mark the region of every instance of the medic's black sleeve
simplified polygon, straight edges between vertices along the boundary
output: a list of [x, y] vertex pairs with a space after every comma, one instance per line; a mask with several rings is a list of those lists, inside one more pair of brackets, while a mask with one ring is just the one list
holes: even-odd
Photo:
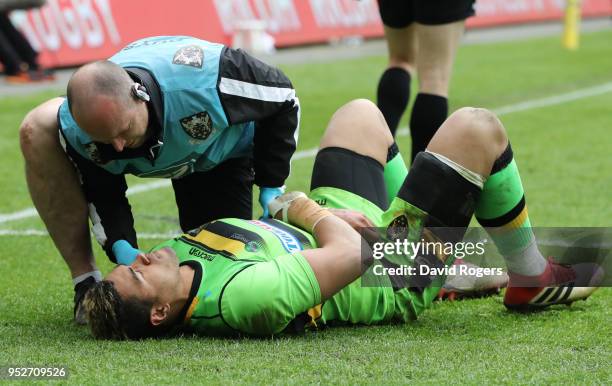
[[126, 197], [127, 185], [124, 175], [116, 175], [109, 172], [83, 157], [64, 139], [67, 154], [76, 167], [81, 179], [81, 184], [86, 200], [89, 205], [89, 213], [92, 224], [94, 236], [112, 261], [117, 262], [111, 248], [116, 240], [124, 239], [137, 249], [137, 239], [131, 207]]
[[300, 111], [299, 102], [292, 85], [290, 81], [282, 71], [260, 61], [241, 50], [224, 48], [221, 54], [218, 84], [218, 90], [222, 104], [229, 122], [233, 124], [251, 121], [255, 121], [254, 146], [255, 183], [260, 186], [274, 187], [282, 186], [290, 171], [290, 160], [296, 148]]

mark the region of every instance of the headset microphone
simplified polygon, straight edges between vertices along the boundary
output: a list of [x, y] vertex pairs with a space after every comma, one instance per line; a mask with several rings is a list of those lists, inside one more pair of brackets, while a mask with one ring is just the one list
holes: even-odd
[[150, 97], [145, 87], [142, 85], [138, 83], [133, 83], [131, 90], [133, 95], [140, 100], [147, 102], [151, 101], [150, 100]]

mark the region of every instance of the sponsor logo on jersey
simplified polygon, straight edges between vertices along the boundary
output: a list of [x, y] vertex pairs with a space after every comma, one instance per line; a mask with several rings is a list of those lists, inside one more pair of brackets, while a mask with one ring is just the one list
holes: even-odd
[[191, 137], [200, 140], [204, 140], [208, 138], [213, 131], [213, 123], [211, 118], [208, 112], [203, 111], [187, 117], [181, 118], [180, 121], [181, 125], [187, 134]]
[[318, 205], [322, 206], [326, 206], [327, 202], [327, 199], [325, 198], [321, 199], [316, 199], [315, 201]]
[[389, 225], [387, 229], [387, 236], [389, 240], [403, 239], [407, 238], [408, 234], [408, 219], [406, 215], [400, 215], [393, 220]]
[[254, 253], [259, 251], [261, 247], [260, 246], [257, 242], [253, 241], [251, 241], [246, 244], [245, 245], [245, 250], [248, 252]]
[[172, 62], [173, 64], [190, 66], [192, 67], [201, 68], [203, 64], [204, 57], [204, 53], [202, 48], [196, 45], [189, 45], [191, 46], [182, 47], [174, 54]]
[[237, 240], [242, 242], [245, 244], [249, 243], [251, 240], [241, 233], [234, 232], [230, 234], [228, 238], [235, 240]]
[[274, 234], [280, 241], [282, 245], [285, 250], [291, 253], [299, 251], [303, 249], [301, 244], [296, 237], [295, 237], [288, 232], [274, 226], [268, 223], [262, 221], [256, 220], [250, 220], [249, 222]]
[[189, 251], [189, 255], [192, 256], [205, 259], [209, 261], [211, 261], [216, 257], [213, 255], [209, 254], [198, 248], [194, 247], [192, 247]]

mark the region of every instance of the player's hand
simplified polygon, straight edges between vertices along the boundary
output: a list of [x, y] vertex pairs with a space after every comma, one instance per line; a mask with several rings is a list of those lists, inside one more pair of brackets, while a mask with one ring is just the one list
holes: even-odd
[[268, 206], [271, 201], [280, 196], [284, 193], [285, 187], [260, 187], [259, 202], [263, 209], [263, 213], [262, 218], [266, 218], [270, 217], [269, 214]]
[[123, 265], [129, 265], [133, 263], [136, 259], [137, 255], [142, 252], [132, 246], [128, 241], [124, 240], [118, 240], [113, 243], [112, 250], [114, 255], [117, 263]]
[[370, 239], [375, 240], [377, 239], [378, 235], [376, 231], [374, 223], [369, 219], [362, 213], [357, 211], [345, 209], [341, 209], [327, 208], [332, 214], [346, 222], [354, 229], [360, 233], [365, 239], [369, 241]]

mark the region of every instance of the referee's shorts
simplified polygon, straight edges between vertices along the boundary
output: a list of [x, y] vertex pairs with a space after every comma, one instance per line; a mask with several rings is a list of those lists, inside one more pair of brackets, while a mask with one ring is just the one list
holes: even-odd
[[393, 28], [404, 28], [415, 22], [426, 25], [437, 25], [446, 24], [467, 19], [475, 14], [474, 5], [475, 0], [378, 0], [380, 14], [384, 25]]

